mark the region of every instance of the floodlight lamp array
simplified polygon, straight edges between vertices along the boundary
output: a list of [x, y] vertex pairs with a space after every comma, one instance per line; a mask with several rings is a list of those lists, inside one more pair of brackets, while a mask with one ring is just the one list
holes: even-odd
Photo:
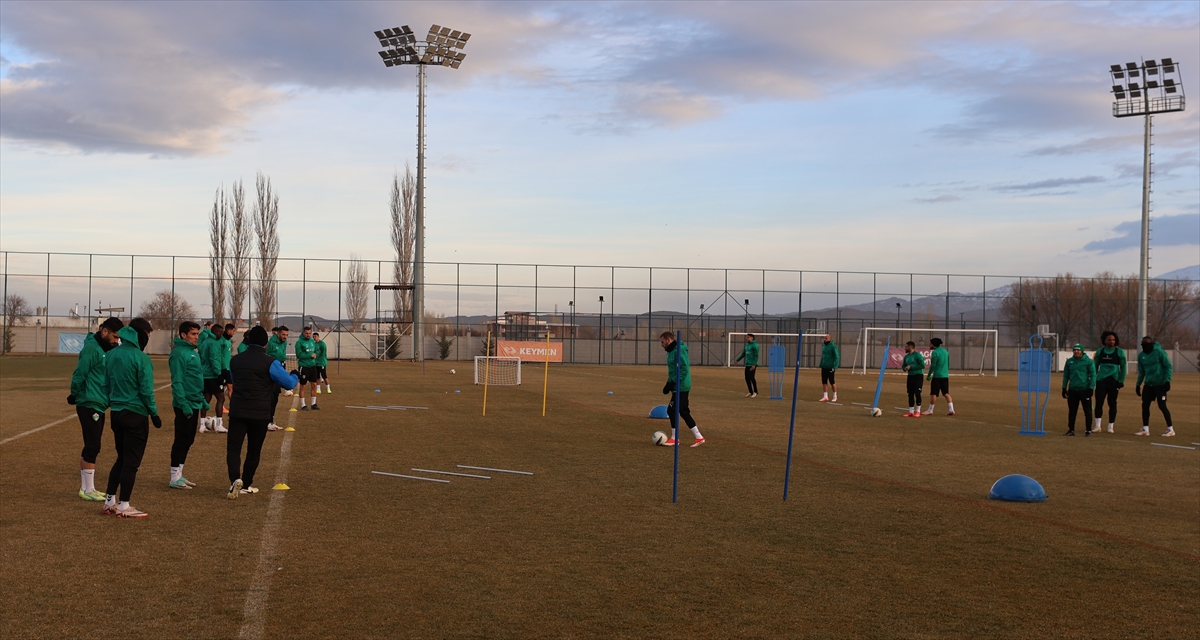
[[1142, 63], [1128, 62], [1123, 65], [1115, 64], [1110, 66], [1110, 75], [1112, 79], [1111, 91], [1115, 99], [1113, 106], [1113, 116], [1121, 117], [1153, 114], [1185, 110], [1185, 100], [1178, 63], [1169, 58], [1164, 58], [1160, 61], [1147, 60]]
[[378, 52], [387, 67], [411, 64], [444, 66], [457, 69], [466, 56], [462, 51], [471, 34], [436, 25], [431, 26], [426, 40], [418, 41], [409, 25], [405, 26], [374, 32], [380, 44], [385, 50]]

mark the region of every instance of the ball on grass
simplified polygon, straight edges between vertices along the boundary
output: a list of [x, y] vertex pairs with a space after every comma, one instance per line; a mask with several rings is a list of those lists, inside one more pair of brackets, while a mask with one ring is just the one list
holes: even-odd
[[665, 433], [661, 431], [656, 431], [653, 435], [653, 441], [655, 445], [663, 445], [667, 442], [667, 437]]
[[860, 390], [864, 387], [861, 386], [856, 387]]
[[380, 390], [379, 389], [375, 389], [374, 392], [376, 393], [380, 393]]
[[609, 395], [613, 395], [613, 391], [608, 391], [607, 394]]
[[878, 417], [882, 416], [883, 413], [881, 409], [876, 407], [871, 410], [871, 416], [874, 417]]
[[456, 370], [455, 369], [451, 369], [450, 372], [452, 374], [456, 374]]

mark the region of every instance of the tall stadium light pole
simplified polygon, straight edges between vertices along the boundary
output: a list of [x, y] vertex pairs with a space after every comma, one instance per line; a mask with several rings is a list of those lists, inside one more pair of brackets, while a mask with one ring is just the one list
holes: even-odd
[[418, 129], [416, 227], [413, 285], [413, 352], [415, 360], [423, 362], [424, 268], [424, 194], [425, 98], [426, 66], [433, 65], [458, 69], [465, 55], [462, 51], [471, 34], [436, 25], [431, 26], [426, 40], [418, 41], [408, 24], [403, 26], [374, 32], [380, 46], [386, 48], [378, 53], [386, 67], [413, 65], [418, 66]]
[[1144, 116], [1144, 140], [1143, 169], [1138, 308], [1137, 330], [1139, 339], [1148, 333], [1147, 310], [1149, 265], [1150, 203], [1152, 167], [1151, 152], [1152, 130], [1152, 114], [1183, 111], [1186, 107], [1179, 65], [1170, 58], [1164, 58], [1160, 61], [1146, 60], [1141, 63], [1129, 62], [1124, 65], [1110, 65], [1113, 99], [1113, 117]]

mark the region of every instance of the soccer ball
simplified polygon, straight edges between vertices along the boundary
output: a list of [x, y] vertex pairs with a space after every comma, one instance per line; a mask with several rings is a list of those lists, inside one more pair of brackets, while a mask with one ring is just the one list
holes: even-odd
[[450, 372], [452, 374], [456, 374], [456, 373], [455, 369], [451, 369]]
[[667, 442], [667, 437], [665, 433], [661, 431], [658, 431], [653, 434], [653, 441], [655, 445], [663, 445]]
[[873, 408], [871, 411], [871, 416], [874, 417], [879, 417], [883, 415], [883, 413], [881, 409], [877, 408]]
[[293, 395], [293, 391], [291, 390], [284, 390], [283, 394], [281, 395], [287, 396], [291, 396]]

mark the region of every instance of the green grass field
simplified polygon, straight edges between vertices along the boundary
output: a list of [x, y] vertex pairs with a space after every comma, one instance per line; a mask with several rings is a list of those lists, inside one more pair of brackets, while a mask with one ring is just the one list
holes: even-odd
[[[790, 500], [781, 501], [790, 403], [744, 397], [740, 369], [696, 368], [692, 408], [708, 443], [680, 450], [680, 502], [671, 503], [672, 449], [652, 446], [650, 434], [669, 425], [643, 417], [660, 403], [664, 368], [563, 366], [550, 369], [548, 416], [541, 417], [541, 369], [525, 367], [525, 386], [490, 388], [486, 418], [480, 415], [483, 390], [471, 384], [470, 363], [389, 363], [343, 363], [319, 412], [290, 413], [282, 402], [277, 422], [294, 421], [296, 432], [269, 434], [257, 483], [263, 493], [227, 501], [223, 435], [198, 435], [186, 471], [201, 486], [187, 493], [167, 489], [171, 424], [152, 434], [132, 502], [151, 517], [133, 521], [101, 516], [99, 505], [77, 499], [80, 431], [65, 398], [74, 359], [0, 357], [0, 441], [71, 415], [65, 422], [0, 444], [0, 552], [2, 559], [0, 625], [4, 638], [615, 637], [944, 637], [1195, 638], [1200, 617], [1200, 451], [1152, 445], [1200, 443], [1200, 376], [1176, 375], [1170, 400], [1179, 437], [1162, 439], [1163, 419], [1154, 409], [1151, 438], [1134, 437], [1141, 407], [1130, 385], [1122, 392], [1117, 434], [1065, 439], [1066, 401], [1051, 397], [1046, 438], [1021, 436], [1014, 375], [951, 378], [958, 416], [905, 419], [889, 408], [904, 404], [902, 379], [888, 377], [879, 419], [848, 403], [869, 402], [875, 380], [840, 372], [841, 407], [821, 405], [817, 371], [802, 371]], [[1051, 498], [1042, 504], [988, 501], [991, 483], [1010, 472], [1038, 478]], [[452, 477], [444, 484], [373, 475], [371, 471], [412, 474], [411, 467], [457, 471], [458, 464], [532, 471], [534, 476], [494, 474], [491, 480]], [[115, 456], [108, 431], [96, 476], [102, 487]], [[365, 411], [344, 406], [417, 405], [428, 410]], [[170, 389], [158, 392], [161, 412], [169, 416]], [[167, 383], [165, 360], [155, 360], [161, 384]], [[288, 492], [270, 491], [277, 480], [292, 486]]]

